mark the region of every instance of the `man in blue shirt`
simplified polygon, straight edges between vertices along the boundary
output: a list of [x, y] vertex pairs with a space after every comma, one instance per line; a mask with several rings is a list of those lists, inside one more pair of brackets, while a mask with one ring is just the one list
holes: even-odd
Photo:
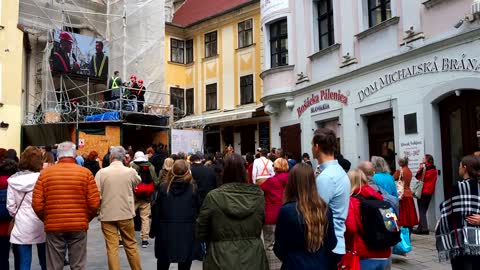
[[312, 141], [312, 151], [313, 155], [318, 161], [320, 165], [321, 173], [317, 176], [316, 181], [317, 189], [320, 196], [329, 206], [333, 214], [335, 234], [337, 239], [337, 245], [332, 252], [329, 264], [329, 269], [337, 269], [337, 265], [341, 258], [346, 253], [344, 236], [345, 228], [345, 221], [348, 213], [350, 194], [350, 181], [345, 171], [334, 157], [334, 153], [337, 147], [337, 140], [335, 132], [329, 129], [324, 128], [320, 128], [315, 131]]

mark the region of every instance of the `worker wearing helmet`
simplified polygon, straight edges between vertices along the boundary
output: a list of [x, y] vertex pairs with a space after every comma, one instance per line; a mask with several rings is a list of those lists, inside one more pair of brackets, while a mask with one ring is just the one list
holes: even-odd
[[144, 96], [146, 91], [146, 87], [144, 85], [144, 81], [140, 79], [138, 82], [137, 87], [138, 89], [135, 94], [137, 97], [137, 111], [139, 112], [143, 112], [145, 100], [145, 98]]
[[[77, 72], [80, 68], [76, 58], [75, 54], [71, 53], [74, 40], [71, 34], [67, 32], [61, 32], [59, 36], [60, 39], [59, 46], [55, 47], [50, 57], [51, 68], [52, 70], [67, 73], [73, 73]], [[74, 61], [73, 66], [71, 63], [70, 57], [71, 55]]]
[[90, 65], [89, 70], [90, 68], [90, 76], [98, 78], [106, 79], [108, 74], [108, 57], [103, 53], [104, 46], [102, 41], [96, 41], [96, 48], [95, 46], [96, 51], [95, 55], [91, 57]]

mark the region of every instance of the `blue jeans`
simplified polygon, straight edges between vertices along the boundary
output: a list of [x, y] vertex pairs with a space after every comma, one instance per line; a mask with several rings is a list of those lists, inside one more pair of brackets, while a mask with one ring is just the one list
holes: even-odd
[[[15, 270], [31, 270], [32, 254], [32, 245], [21, 245], [13, 244], [13, 248], [14, 260]], [[45, 243], [37, 244], [37, 249], [39, 262], [42, 270], [46, 270], [46, 256]]]
[[361, 266], [361, 270], [384, 270], [388, 263], [388, 259], [362, 259], [360, 262]]

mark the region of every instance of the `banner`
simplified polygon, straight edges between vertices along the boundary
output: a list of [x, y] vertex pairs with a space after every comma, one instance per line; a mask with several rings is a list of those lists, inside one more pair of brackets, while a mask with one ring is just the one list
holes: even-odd
[[108, 54], [108, 48], [105, 40], [101, 38], [97, 38], [65, 31], [58, 30], [54, 30], [53, 35], [53, 41], [54, 45], [50, 57], [50, 67], [52, 71], [69, 74], [81, 75], [99, 79], [106, 80], [108, 76], [109, 61]]

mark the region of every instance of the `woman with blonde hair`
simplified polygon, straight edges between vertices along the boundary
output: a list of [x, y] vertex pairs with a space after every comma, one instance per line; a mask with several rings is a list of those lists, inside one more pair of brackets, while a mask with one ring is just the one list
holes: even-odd
[[263, 228], [263, 233], [265, 250], [269, 261], [270, 270], [279, 270], [282, 264], [275, 255], [273, 251], [273, 245], [275, 241], [275, 228], [279, 211], [282, 206], [283, 196], [284, 191], [287, 184], [289, 173], [288, 174], [289, 166], [288, 161], [283, 158], [277, 158], [274, 163], [274, 170], [275, 174], [260, 184], [260, 188], [263, 190], [265, 199], [265, 224]]
[[193, 258], [193, 253], [195, 242], [195, 224], [200, 205], [196, 187], [185, 160], [177, 160], [174, 163], [167, 177], [167, 181], [161, 183], [155, 203], [156, 207], [152, 208], [152, 223], [150, 235], [155, 237], [155, 256], [157, 259], [157, 270], [168, 270], [171, 263], [178, 263], [178, 270], [185, 270], [190, 269]]
[[160, 182], [168, 181], [167, 180], [167, 178], [168, 174], [172, 168], [174, 164], [174, 159], [170, 158], [166, 158], [164, 161], [163, 166], [160, 172], [159, 176]]
[[372, 249], [367, 246], [362, 236], [364, 230], [361, 219], [360, 207], [361, 203], [358, 195], [366, 199], [383, 200], [383, 196], [368, 185], [368, 181], [366, 175], [359, 169], [354, 169], [349, 171], [348, 175], [351, 183], [351, 194], [348, 213], [345, 223], [346, 227], [345, 238], [346, 248], [347, 252], [356, 252], [360, 258], [361, 269], [384, 269], [388, 263], [388, 259], [391, 254], [391, 248], [389, 247], [378, 249]]
[[336, 245], [337, 241], [335, 234], [332, 214], [327, 205], [318, 195], [313, 168], [306, 163], [298, 163], [290, 172], [284, 195], [284, 204], [280, 210], [278, 217], [275, 233], [274, 251], [276, 255], [282, 262], [282, 270], [292, 269], [315, 270], [329, 269], [329, 255]]

